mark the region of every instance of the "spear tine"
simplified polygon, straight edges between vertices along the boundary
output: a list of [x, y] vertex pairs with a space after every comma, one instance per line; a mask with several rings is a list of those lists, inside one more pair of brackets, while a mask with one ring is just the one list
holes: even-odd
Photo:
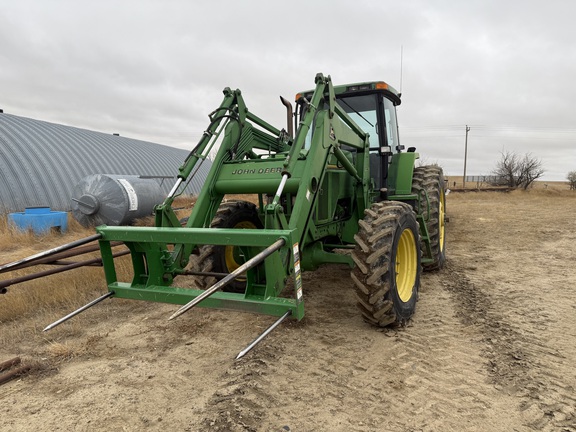
[[62, 318], [49, 325], [43, 329], [43, 333], [55, 327], [64, 322], [75, 316], [105, 299], [114, 295], [114, 291], [112, 291], [94, 300], [78, 309], [74, 311]]
[[237, 277], [243, 273], [259, 264], [274, 252], [285, 245], [285, 240], [281, 238], [271, 245], [247, 261], [224, 278], [183, 306], [170, 316], [168, 320], [172, 320], [195, 306], [206, 298], [214, 294], [216, 291], [230, 283]]
[[235, 360], [239, 360], [243, 357], [259, 343], [281, 323], [289, 316], [290, 316], [293, 311], [289, 310], [283, 315], [268, 328], [260, 335], [253, 341], [243, 350], [236, 356]]

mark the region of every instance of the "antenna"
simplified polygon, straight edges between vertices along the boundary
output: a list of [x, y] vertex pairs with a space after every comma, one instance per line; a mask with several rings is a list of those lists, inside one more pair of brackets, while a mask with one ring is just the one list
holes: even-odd
[[400, 60], [400, 87], [399, 91], [401, 95], [402, 92], [402, 84], [403, 66], [403, 45], [401, 45]]

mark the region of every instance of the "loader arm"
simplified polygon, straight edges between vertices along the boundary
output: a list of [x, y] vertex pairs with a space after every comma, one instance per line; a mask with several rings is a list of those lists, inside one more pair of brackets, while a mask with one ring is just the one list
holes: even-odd
[[[279, 130], [249, 111], [239, 90], [225, 89], [223, 102], [210, 116], [210, 123], [199, 142], [180, 167], [176, 183], [165, 201], [155, 209], [155, 227], [98, 227], [97, 231], [103, 236], [100, 242], [109, 291], [120, 297], [184, 304], [199, 297], [202, 306], [246, 310], [281, 316], [289, 311], [298, 320], [304, 315], [300, 269], [313, 268], [323, 262], [341, 262], [352, 265], [350, 257], [325, 251], [326, 238], [341, 239], [343, 233], [357, 231], [357, 220], [369, 200], [368, 137], [336, 102], [330, 77], [317, 74], [315, 89], [293, 139], [283, 130]], [[245, 293], [211, 292], [209, 298], [200, 289], [185, 289], [175, 286], [179, 276], [185, 275], [190, 256], [197, 247], [208, 244], [243, 246], [247, 258], [264, 257], [248, 269]], [[264, 229], [227, 229], [210, 227], [225, 194], [257, 194], [261, 203], [259, 213]], [[172, 207], [173, 200], [220, 143], [210, 170], [185, 227], [181, 227]], [[110, 241], [122, 240], [131, 251], [134, 273], [131, 282], [119, 282], [111, 256]], [[290, 278], [294, 278], [294, 298], [288, 299], [280, 296]], [[342, 185], [338, 194], [326, 201], [329, 182], [337, 182]], [[355, 150], [355, 157], [346, 148]]]
[[[325, 77], [320, 74], [316, 78], [316, 87], [306, 114], [301, 121], [292, 142], [287, 135], [248, 111], [239, 89], [233, 92], [226, 88], [222, 105], [212, 113], [215, 117], [200, 143], [197, 152], [192, 152], [180, 171], [179, 177], [184, 181], [195, 165], [205, 158], [200, 152], [209, 149], [208, 137], [214, 135], [224, 116], [223, 112], [231, 112], [226, 118], [224, 138], [186, 226], [190, 228], [208, 228], [223, 198], [226, 193], [276, 193], [275, 200], [264, 208], [264, 229], [285, 229], [294, 230], [302, 248], [316, 240], [317, 234], [309, 235], [313, 217], [312, 212], [331, 156], [356, 180], [358, 202], [356, 208], [363, 209], [368, 199], [368, 182], [362, 179], [370, 177], [362, 171], [368, 168], [367, 136], [336, 102], [330, 77]], [[195, 246], [182, 244], [176, 247], [173, 254], [173, 261], [176, 269], [186, 266], [190, 254]], [[358, 168], [351, 163], [341, 150], [341, 145], [356, 147], [362, 157], [358, 161]], [[288, 220], [278, 199], [286, 190], [295, 200]], [[254, 150], [266, 150], [276, 154], [271, 162], [263, 161], [254, 154]], [[308, 150], [304, 148], [306, 138], [312, 128], [312, 142]], [[278, 190], [285, 175], [287, 184], [278, 195]]]

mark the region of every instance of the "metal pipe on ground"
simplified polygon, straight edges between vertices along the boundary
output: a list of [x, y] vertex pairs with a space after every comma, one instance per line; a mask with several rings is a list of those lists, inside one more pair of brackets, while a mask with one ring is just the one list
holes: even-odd
[[68, 243], [27, 257], [16, 261], [5, 264], [0, 266], [0, 273], [6, 272], [24, 264], [30, 263], [45, 257], [51, 256], [57, 253], [98, 240], [103, 236], [100, 234], [96, 234], [91, 236]]
[[16, 357], [14, 358], [0, 363], [0, 372], [2, 372], [20, 363], [21, 361], [20, 357]]
[[[43, 264], [55, 264], [55, 260], [56, 261], [63, 259], [77, 256], [92, 252], [98, 251], [101, 246], [97, 245], [91, 245], [79, 247], [75, 247], [71, 249], [55, 254], [45, 258], [40, 258], [36, 260], [12, 267], [10, 270], [17, 270]], [[123, 242], [115, 241], [117, 242], [111, 242], [111, 247], [115, 247], [123, 244]]]
[[24, 365], [14, 369], [10, 370], [4, 373], [0, 374], [0, 385], [1, 385], [5, 383], [22, 375], [27, 372], [32, 368], [30, 367], [32, 366]]
[[[0, 281], [0, 293], [6, 294], [6, 288], [9, 286], [39, 278], [75, 269], [80, 267], [97, 265], [102, 266], [102, 258], [95, 258], [88, 260], [66, 264], [61, 267], [46, 270], [15, 278], [2, 281]], [[129, 254], [130, 250], [126, 250], [113, 254], [113, 258]]]

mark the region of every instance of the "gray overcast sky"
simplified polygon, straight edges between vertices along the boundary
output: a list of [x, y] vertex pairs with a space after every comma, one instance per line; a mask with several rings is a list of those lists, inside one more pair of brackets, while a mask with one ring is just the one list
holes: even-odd
[[[532, 155], [543, 160], [547, 181], [562, 180], [576, 167], [576, 35], [574, 24], [576, 2], [568, 0], [528, 1], [485, 0], [405, 1], [299, 1], [54, 1], [0, 0], [0, 107], [7, 113], [132, 137], [189, 149], [195, 144], [208, 124], [207, 114], [221, 103], [223, 87], [241, 88], [250, 110], [279, 127], [285, 124], [285, 111], [277, 96], [282, 95], [292, 100], [297, 91], [313, 88], [316, 72], [330, 74], [335, 84], [383, 79], [398, 89], [402, 83], [403, 102], [399, 109], [401, 142], [406, 146], [416, 146], [425, 162], [443, 165], [447, 176], [463, 174], [465, 124], [470, 126], [467, 174], [490, 174], [503, 150]], [[403, 68], [399, 58], [403, 46]]]

